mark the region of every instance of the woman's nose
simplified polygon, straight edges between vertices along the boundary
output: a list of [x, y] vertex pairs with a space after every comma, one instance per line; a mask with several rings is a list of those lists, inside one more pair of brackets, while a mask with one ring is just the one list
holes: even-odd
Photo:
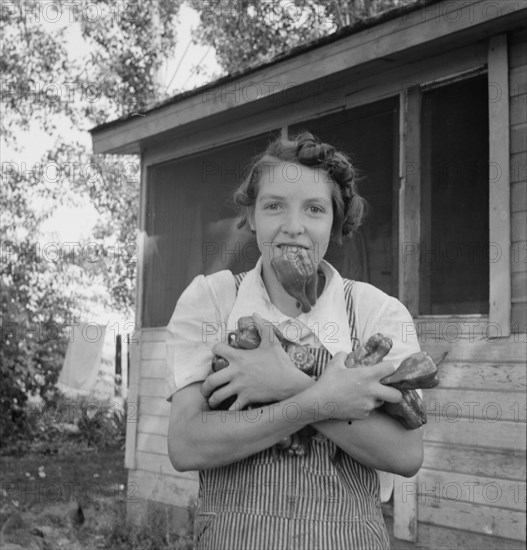
[[301, 234], [305, 232], [305, 228], [303, 220], [301, 215], [297, 213], [289, 213], [284, 221], [282, 225], [282, 231], [288, 234], [293, 235]]

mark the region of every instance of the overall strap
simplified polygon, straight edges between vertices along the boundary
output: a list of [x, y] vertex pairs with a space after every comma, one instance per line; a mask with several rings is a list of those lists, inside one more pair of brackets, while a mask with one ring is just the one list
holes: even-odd
[[234, 275], [235, 285], [236, 291], [236, 295], [237, 295], [239, 288], [240, 285], [245, 276], [246, 276], [247, 272], [244, 272]]
[[353, 302], [352, 291], [354, 285], [354, 281], [349, 279], [343, 278], [343, 282], [344, 294], [346, 302], [346, 308], [348, 316], [352, 349], [353, 351], [359, 344], [357, 333], [356, 320], [355, 315], [355, 311], [353, 306]]

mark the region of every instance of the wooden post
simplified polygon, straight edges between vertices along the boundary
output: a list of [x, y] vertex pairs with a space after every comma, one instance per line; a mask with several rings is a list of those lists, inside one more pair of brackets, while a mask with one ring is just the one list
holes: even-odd
[[415, 542], [417, 539], [417, 477], [406, 478], [396, 475], [394, 482], [394, 536], [398, 539]]
[[492, 37], [489, 42], [488, 63], [489, 105], [489, 244], [495, 249], [489, 249], [490, 262], [489, 267], [489, 321], [500, 327], [500, 336], [505, 337], [509, 336], [511, 331], [511, 275], [510, 256], [511, 234], [510, 197], [510, 157], [509, 92], [507, 38], [505, 34]]
[[421, 136], [420, 125], [421, 103], [421, 92], [419, 86], [414, 86], [405, 90], [401, 96], [400, 120], [401, 144], [401, 154], [399, 200], [400, 213], [399, 218], [399, 298], [405, 305], [413, 317], [420, 313], [419, 299], [420, 295], [420, 281], [419, 276], [420, 266], [421, 224]]
[[[406, 306], [413, 316], [419, 315], [420, 283], [419, 277], [420, 265], [421, 223], [421, 149], [420, 145], [421, 133], [420, 123], [421, 109], [421, 91], [418, 85], [405, 89], [401, 95], [400, 119], [399, 214], [399, 298]], [[417, 492], [414, 478], [409, 479], [395, 475], [394, 480], [394, 536], [398, 539], [415, 542], [417, 538]]]

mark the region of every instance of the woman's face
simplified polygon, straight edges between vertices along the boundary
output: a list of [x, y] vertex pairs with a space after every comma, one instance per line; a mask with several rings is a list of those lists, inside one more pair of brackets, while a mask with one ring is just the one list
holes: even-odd
[[285, 244], [293, 244], [306, 248], [317, 266], [323, 258], [328, 247], [333, 221], [332, 191], [333, 183], [325, 171], [318, 168], [312, 168], [293, 163], [277, 161], [263, 170], [259, 185], [253, 213], [250, 219], [251, 228], [256, 231], [256, 237], [262, 256], [264, 272], [268, 272], [271, 258], [282, 255], [280, 247]]

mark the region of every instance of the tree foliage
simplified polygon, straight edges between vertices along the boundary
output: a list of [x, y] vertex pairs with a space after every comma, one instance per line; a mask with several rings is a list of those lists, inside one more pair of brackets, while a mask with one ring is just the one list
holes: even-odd
[[416, 1], [414, 0], [299, 0], [284, 2], [277, 0], [191, 0], [191, 4], [200, 14], [200, 25], [194, 35], [196, 41], [214, 47], [219, 62], [227, 72], [232, 73], [268, 62], [276, 56], [304, 43], [326, 36], [343, 27], [348, 26], [389, 9]]
[[51, 133], [56, 127], [55, 115], [65, 113], [74, 123], [78, 122], [74, 106], [69, 102], [63, 102], [57, 92], [63, 83], [68, 82], [77, 71], [76, 63], [70, 59], [64, 45], [66, 28], [60, 27], [51, 32], [39, 23], [39, 18], [27, 14], [36, 12], [39, 3], [35, 0], [4, 3], [0, 12], [0, 48], [2, 52], [0, 59], [0, 80], [2, 84], [0, 130], [3, 140], [8, 143], [16, 144], [16, 136], [22, 130], [30, 130], [30, 122], [35, 122]]
[[100, 123], [107, 121], [112, 111], [119, 116], [144, 108], [154, 102], [164, 98], [165, 94], [157, 75], [163, 61], [176, 43], [175, 22], [182, 0], [146, 0], [121, 4], [106, 0], [98, 0], [94, 2], [105, 16], [94, 21], [82, 20], [82, 35], [94, 46], [82, 77], [90, 83], [95, 76], [98, 87], [102, 88], [101, 102], [93, 103], [86, 112], [90, 119]]
[[[0, 200], [2, 241], [0, 294], [1, 326], [0, 372], [2, 376], [0, 395], [0, 437], [4, 441], [27, 426], [25, 405], [29, 393], [51, 399], [67, 345], [68, 323], [91, 319], [95, 306], [104, 305], [131, 317], [135, 294], [136, 243], [139, 184], [139, 160], [135, 157], [94, 156], [84, 145], [64, 138], [57, 130], [64, 122], [81, 131], [132, 110], [141, 109], [164, 95], [156, 80], [156, 70], [175, 45], [175, 18], [180, 2], [158, 2], [154, 0], [132, 3], [56, 1], [52, 3], [25, 0], [5, 3], [0, 13], [1, 48], [0, 73], [2, 87], [0, 127], [3, 143], [15, 148], [21, 144], [32, 129], [43, 129], [49, 136], [50, 148], [38, 164], [26, 166], [3, 157]], [[98, 213], [98, 221], [89, 240], [99, 246], [100, 255], [88, 258], [73, 247], [67, 255], [63, 242], [54, 249], [42, 234], [42, 226], [59, 206], [77, 204], [81, 196], [88, 197]], [[85, 41], [88, 54], [82, 59], [67, 45], [72, 32]], [[48, 4], [63, 15], [54, 24], [42, 9]], [[41, 169], [55, 166], [60, 175], [55, 179]]]

